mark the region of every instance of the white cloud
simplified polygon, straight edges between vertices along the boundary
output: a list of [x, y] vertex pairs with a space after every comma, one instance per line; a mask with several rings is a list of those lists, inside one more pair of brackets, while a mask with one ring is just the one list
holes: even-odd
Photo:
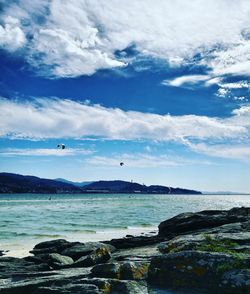
[[199, 161], [199, 162], [177, 157], [172, 157], [165, 155], [151, 155], [140, 153], [135, 154], [122, 154], [110, 157], [104, 156], [93, 156], [85, 160], [88, 164], [100, 167], [100, 166], [109, 167], [117, 167], [121, 161], [124, 162], [123, 168], [154, 168], [174, 166], [179, 166], [193, 164], [212, 164], [207, 161]]
[[223, 88], [219, 88], [216, 95], [219, 97], [225, 98], [230, 92], [228, 89]]
[[9, 16], [4, 19], [4, 25], [0, 25], [0, 48], [6, 49], [10, 51], [14, 51], [20, 48], [25, 44], [26, 40], [25, 34], [24, 33], [20, 27], [20, 25], [19, 20], [10, 16]]
[[178, 87], [182, 86], [199, 84], [200, 83], [206, 81], [210, 79], [210, 76], [206, 75], [186, 75], [184, 76], [179, 77], [169, 80], [165, 80], [161, 83], [164, 85], [168, 85]]
[[39, 148], [35, 149], [25, 148], [21, 149], [13, 148], [9, 148], [5, 149], [1, 149], [0, 152], [0, 156], [60, 156], [58, 157], [65, 156], [85, 155], [93, 154], [93, 151], [85, 149], [78, 149], [68, 148], [61, 150], [63, 149], [57, 149]]
[[223, 83], [219, 83], [219, 86], [223, 88], [232, 89], [241, 89], [243, 88], [250, 89], [250, 83], [246, 81], [241, 81], [239, 82]]
[[228, 48], [224, 48], [217, 51], [213, 54], [213, 57], [208, 63], [212, 70], [212, 73], [217, 76], [228, 75], [241, 75], [250, 76], [250, 40], [239, 40], [239, 42], [235, 44], [231, 44]]
[[27, 102], [22, 102], [0, 99], [0, 135], [14, 137], [39, 139], [44, 138], [65, 138], [63, 137], [78, 138], [92, 136], [111, 139], [122, 139], [129, 140], [144, 139], [170, 141], [172, 140], [181, 141], [183, 137], [202, 139], [215, 138], [219, 139], [245, 137], [249, 135], [248, 127], [250, 126], [249, 113], [249, 107], [245, 107], [244, 110], [235, 110], [232, 117], [226, 119], [212, 118], [204, 116], [190, 115], [177, 116], [165, 115], [161, 115], [131, 111], [127, 112], [116, 108], [106, 108], [99, 105], [87, 105], [69, 100], [45, 99], [39, 99]]
[[[211, 69], [214, 76], [229, 74], [249, 74], [249, 41], [246, 36], [249, 28], [249, 19], [250, 5], [248, 0], [231, 1], [223, 0], [164, 1], [160, 0], [153, 1], [149, 0], [141, 1], [129, 0], [123, 1], [111, 0], [107, 1], [99, 0], [74, 0], [70, 1], [56, 0], [52, 1], [32, 0], [24, 0], [17, 3], [9, 4], [3, 15], [18, 18], [23, 25], [21, 29], [27, 34], [34, 36], [26, 47], [26, 59], [40, 70], [42, 64], [45, 75], [50, 68], [50, 74], [60, 77], [94, 73], [98, 69], [124, 66], [127, 61], [125, 55], [118, 58], [115, 54], [116, 50], [123, 50], [132, 44], [141, 54], [163, 59], [173, 66], [193, 62], [193, 58], [197, 53], [201, 55], [202, 59]], [[213, 51], [215, 47], [220, 49]]]
[[200, 144], [189, 144], [189, 146], [193, 151], [205, 154], [214, 157], [226, 158], [233, 159], [239, 159], [244, 161], [245, 162], [250, 162], [250, 144], [242, 145], [237, 144], [233, 145], [219, 144], [210, 145], [202, 143], [198, 143]]

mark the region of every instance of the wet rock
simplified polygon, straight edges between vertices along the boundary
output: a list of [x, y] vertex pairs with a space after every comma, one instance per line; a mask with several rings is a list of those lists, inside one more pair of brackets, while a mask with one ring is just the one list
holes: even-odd
[[68, 256], [74, 259], [75, 261], [79, 259], [84, 256], [88, 255], [94, 251], [99, 248], [103, 248], [104, 247], [111, 252], [115, 251], [115, 247], [107, 244], [105, 244], [98, 242], [87, 242], [85, 243], [78, 243], [73, 246], [68, 248], [63, 251], [62, 250], [62, 255]]
[[2, 256], [6, 253], [5, 252], [4, 250], [0, 250], [0, 256]]
[[70, 257], [61, 255], [57, 253], [53, 253], [49, 255], [49, 259], [48, 262], [52, 267], [56, 269], [57, 268], [62, 268], [66, 266], [68, 266], [74, 263], [73, 259]]
[[55, 239], [57, 240], [52, 240], [39, 243], [36, 245], [35, 245], [34, 249], [29, 252], [35, 255], [39, 255], [53, 253], [60, 253], [67, 248], [70, 247], [74, 246], [77, 242], [71, 243], [73, 242], [69, 242], [63, 239]]
[[242, 266], [246, 268], [249, 267], [249, 259], [241, 260], [231, 255], [219, 253], [214, 253], [194, 251], [181, 251], [183, 252], [167, 254], [153, 258], [149, 267], [148, 280], [153, 284], [158, 286], [174, 288], [195, 288], [218, 289], [219, 287], [222, 275], [231, 268]]
[[95, 250], [90, 254], [86, 256], [84, 256], [80, 258], [72, 264], [72, 267], [87, 267], [92, 266], [98, 264], [107, 262], [111, 257], [110, 251], [109, 251], [107, 247], [100, 247]]
[[163, 222], [158, 226], [159, 230], [159, 236], [168, 237], [172, 235], [176, 235], [182, 233], [194, 232], [194, 231], [217, 227], [223, 225], [233, 223], [241, 222], [245, 222], [249, 221], [250, 213], [250, 208], [241, 207], [243, 208], [234, 208], [230, 210], [207, 210], [195, 213], [183, 213], [176, 216]]

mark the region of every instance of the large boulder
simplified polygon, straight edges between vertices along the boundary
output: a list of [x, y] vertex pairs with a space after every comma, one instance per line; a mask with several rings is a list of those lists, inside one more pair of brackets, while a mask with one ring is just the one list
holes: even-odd
[[167, 254], [153, 258], [149, 267], [148, 278], [149, 282], [157, 286], [169, 288], [201, 288], [219, 291], [220, 287], [223, 291], [223, 275], [227, 272], [235, 268], [249, 268], [250, 264], [247, 255], [245, 259], [243, 259], [228, 254], [193, 251], [182, 251], [182, 252]]
[[183, 213], [165, 221], [161, 222], [159, 226], [158, 225], [159, 231], [159, 237], [167, 237], [180, 234], [197, 231], [198, 230], [202, 230], [216, 227], [227, 224], [241, 222], [246, 222], [250, 220], [250, 208], [241, 207], [243, 208], [234, 208], [230, 210], [207, 210], [195, 213]]

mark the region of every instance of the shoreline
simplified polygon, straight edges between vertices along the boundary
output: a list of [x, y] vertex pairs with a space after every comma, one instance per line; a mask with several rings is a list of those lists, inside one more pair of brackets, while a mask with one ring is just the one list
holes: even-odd
[[101, 242], [70, 242], [63, 239], [52, 240], [41, 242], [35, 245], [30, 255], [24, 258], [0, 257], [0, 273], [2, 278], [0, 282], [0, 289], [2, 294], [44, 294], [52, 293], [63, 294], [68, 293], [101, 294], [157, 294], [194, 293], [207, 293], [238, 294], [249, 293], [250, 286], [250, 207], [238, 207], [228, 210], [208, 210], [192, 213], [182, 213], [164, 221], [158, 225], [158, 234], [122, 237]]
[[[113, 230], [115, 229], [110, 229], [82, 234], [82, 233], [72, 235], [64, 236], [59, 237], [65, 239], [70, 242], [100, 242], [108, 240], [120, 238], [124, 238], [127, 236], [149, 236], [153, 234], [157, 234], [158, 229], [157, 226], [145, 227], [130, 227], [126, 229], [121, 229]], [[38, 242], [43, 242], [48, 240], [48, 236], [43, 238], [33, 238], [31, 242], [30, 240], [28, 246], [26, 241], [24, 242], [14, 243], [0, 244], [0, 249], [6, 252], [4, 256], [22, 258], [32, 254], [29, 253]], [[49, 238], [49, 240], [55, 240], [59, 238], [55, 237], [53, 238]]]

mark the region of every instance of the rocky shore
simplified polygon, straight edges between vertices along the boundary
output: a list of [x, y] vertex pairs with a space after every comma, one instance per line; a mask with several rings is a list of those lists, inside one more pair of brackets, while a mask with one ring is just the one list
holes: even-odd
[[158, 234], [144, 236], [134, 236], [102, 242], [89, 242], [85, 243], [71, 242], [61, 239], [38, 243], [31, 252], [32, 255], [22, 258], [18, 258], [1, 256], [4, 252], [0, 251], [0, 294], [64, 294], [68, 293], [99, 294], [116, 294], [193, 293], [250, 293], [250, 208], [241, 207], [226, 211], [218, 210], [203, 211], [195, 213], [184, 213], [160, 223]]

